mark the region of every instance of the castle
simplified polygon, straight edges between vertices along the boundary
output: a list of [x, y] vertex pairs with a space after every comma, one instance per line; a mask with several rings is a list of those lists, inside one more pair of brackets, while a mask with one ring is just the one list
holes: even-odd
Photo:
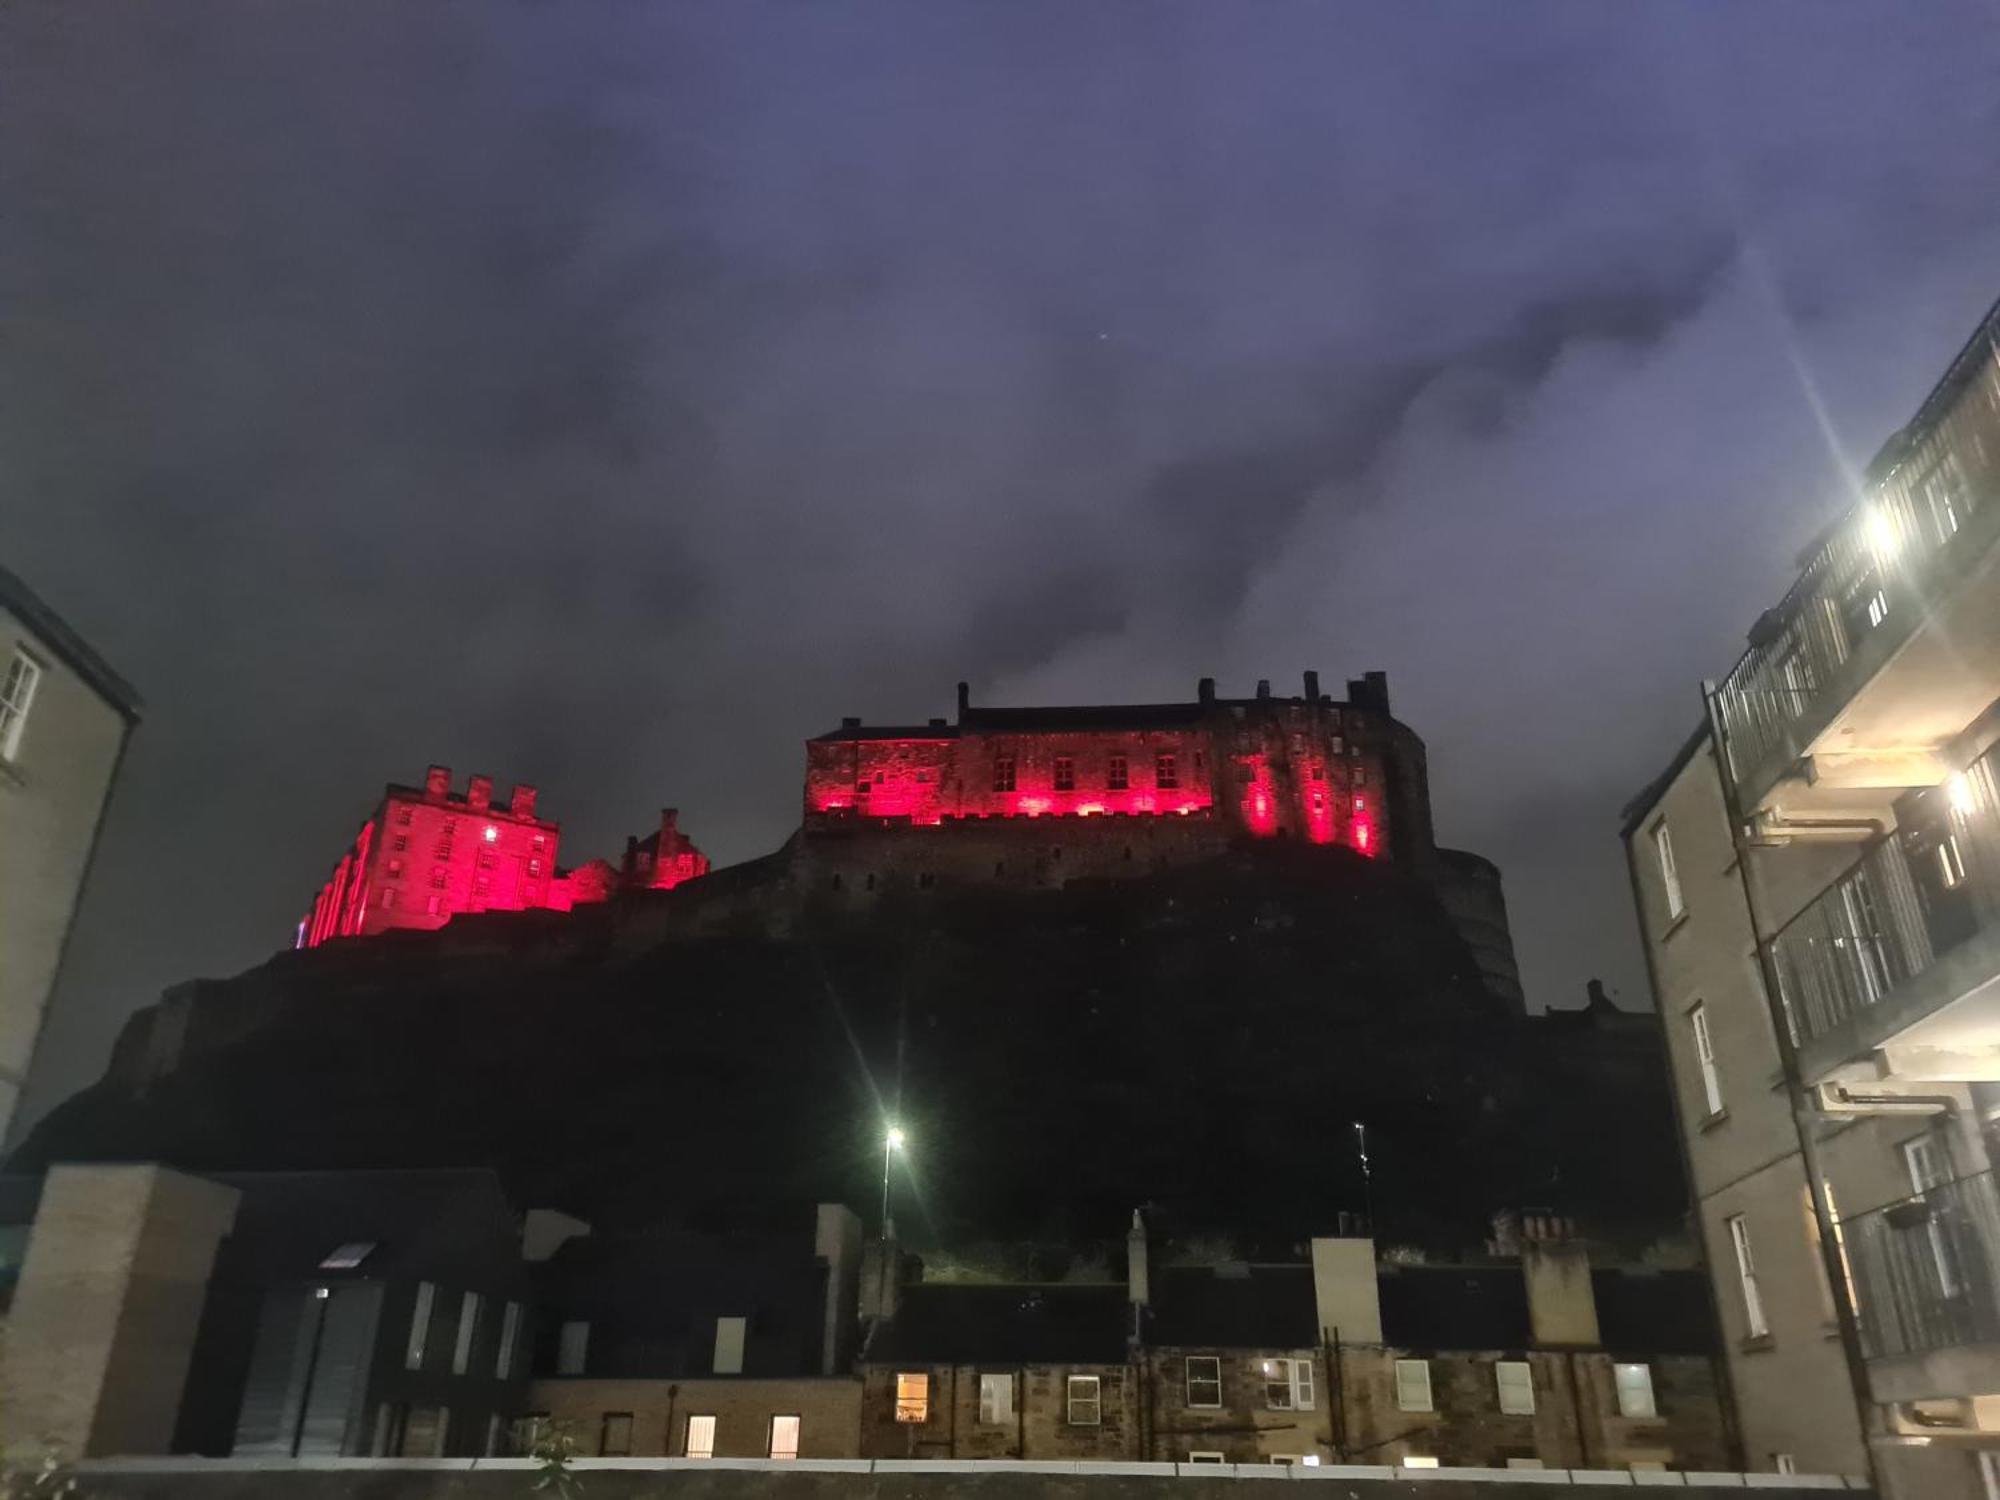
[[[1092, 879], [1117, 879], [1199, 862], [1257, 843], [1329, 846], [1393, 865], [1429, 885], [1472, 950], [1488, 989], [1515, 1009], [1523, 1003], [1498, 870], [1479, 856], [1435, 844], [1424, 742], [1393, 716], [1384, 672], [1349, 680], [1344, 700], [1322, 693], [1317, 672], [1305, 672], [1299, 696], [1275, 696], [1267, 679], [1247, 698], [1218, 697], [1213, 678], [1200, 679], [1193, 700], [1167, 703], [1024, 707], [977, 706], [960, 682], [956, 717], [914, 725], [870, 725], [855, 717], [807, 742], [801, 829], [735, 901], [797, 900], [854, 909], [894, 895], [970, 885], [1036, 889]], [[392, 785], [300, 926], [298, 947], [395, 928], [436, 929], [458, 913], [575, 909], [631, 890], [670, 889], [708, 873], [709, 862], [665, 811], [658, 833], [629, 843], [622, 866], [596, 859], [572, 871], [557, 867], [559, 825], [536, 815], [534, 787], [516, 787], [505, 808], [493, 804], [491, 778], [476, 775], [463, 795], [451, 792], [449, 770], [433, 767], [422, 790]]]

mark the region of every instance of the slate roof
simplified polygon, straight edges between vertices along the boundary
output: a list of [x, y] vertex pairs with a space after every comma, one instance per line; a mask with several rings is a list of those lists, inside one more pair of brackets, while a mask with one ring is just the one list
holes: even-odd
[[921, 1284], [903, 1289], [895, 1318], [879, 1329], [866, 1354], [873, 1363], [1068, 1363], [1113, 1364], [1125, 1362], [1131, 1312], [1123, 1285], [1001, 1285]]
[[1310, 1265], [1242, 1265], [1166, 1268], [1152, 1273], [1153, 1314], [1148, 1327], [1148, 1343], [1170, 1347], [1305, 1348], [1318, 1344], [1314, 1286]]
[[136, 692], [62, 617], [15, 574], [0, 565], [0, 604], [21, 619], [34, 632], [37, 642], [62, 660], [130, 723], [137, 723], [143, 703]]
[[1391, 1346], [1411, 1349], [1510, 1350], [1525, 1348], [1530, 1341], [1530, 1325], [1524, 1278], [1518, 1265], [1487, 1267], [1439, 1266], [1382, 1266], [1378, 1278], [1384, 1341]]
[[1651, 1272], [1596, 1269], [1592, 1274], [1602, 1346], [1615, 1353], [1703, 1355], [1713, 1352], [1713, 1319], [1703, 1273], [1691, 1270]]

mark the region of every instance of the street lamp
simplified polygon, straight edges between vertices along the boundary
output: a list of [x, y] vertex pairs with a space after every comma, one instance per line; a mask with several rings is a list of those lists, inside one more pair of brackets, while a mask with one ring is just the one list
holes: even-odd
[[888, 1128], [884, 1140], [882, 1187], [882, 1234], [885, 1241], [893, 1236], [890, 1216], [890, 1175], [893, 1156], [904, 1149], [906, 1138], [904, 1131], [898, 1126], [893, 1125]]

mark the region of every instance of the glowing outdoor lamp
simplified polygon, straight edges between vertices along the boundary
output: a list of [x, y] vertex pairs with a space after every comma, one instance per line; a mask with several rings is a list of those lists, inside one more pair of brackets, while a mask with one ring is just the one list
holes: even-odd
[[893, 1155], [904, 1150], [907, 1137], [901, 1127], [893, 1124], [886, 1131], [884, 1142], [882, 1185], [882, 1233], [885, 1240], [892, 1238], [892, 1225], [890, 1217], [890, 1174]]

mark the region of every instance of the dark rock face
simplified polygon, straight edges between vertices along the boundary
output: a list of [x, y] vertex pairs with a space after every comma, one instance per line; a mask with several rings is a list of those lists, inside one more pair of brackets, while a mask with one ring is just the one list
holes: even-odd
[[[772, 864], [769, 909], [737, 889], [725, 918], [681, 921], [689, 892], [611, 905], [595, 923], [542, 924], [533, 913], [482, 918], [478, 934], [400, 934], [279, 957], [234, 979], [185, 984], [130, 1023], [107, 1077], [54, 1112], [14, 1156], [16, 1169], [67, 1159], [153, 1157], [193, 1170], [492, 1164], [521, 1203], [562, 1207], [599, 1222], [749, 1223], [803, 1200], [838, 1199], [877, 1213], [883, 1120], [894, 1115], [911, 1137], [895, 1186], [898, 1227], [916, 1244], [1003, 1238], [1112, 1239], [1141, 1202], [1168, 1224], [1284, 1244], [1370, 1208], [1383, 1241], [1476, 1246], [1494, 1208], [1545, 1206], [1636, 1241], [1674, 1227], [1684, 1199], [1652, 1019], [1560, 1024], [1512, 1016], [1483, 989], [1474, 959], [1425, 885], [1340, 849], [1279, 846], [1128, 880], [1034, 892], [926, 890], [847, 915], [800, 905]], [[1366, 1121], [1374, 1174], [1362, 1184], [1352, 1123]]]

